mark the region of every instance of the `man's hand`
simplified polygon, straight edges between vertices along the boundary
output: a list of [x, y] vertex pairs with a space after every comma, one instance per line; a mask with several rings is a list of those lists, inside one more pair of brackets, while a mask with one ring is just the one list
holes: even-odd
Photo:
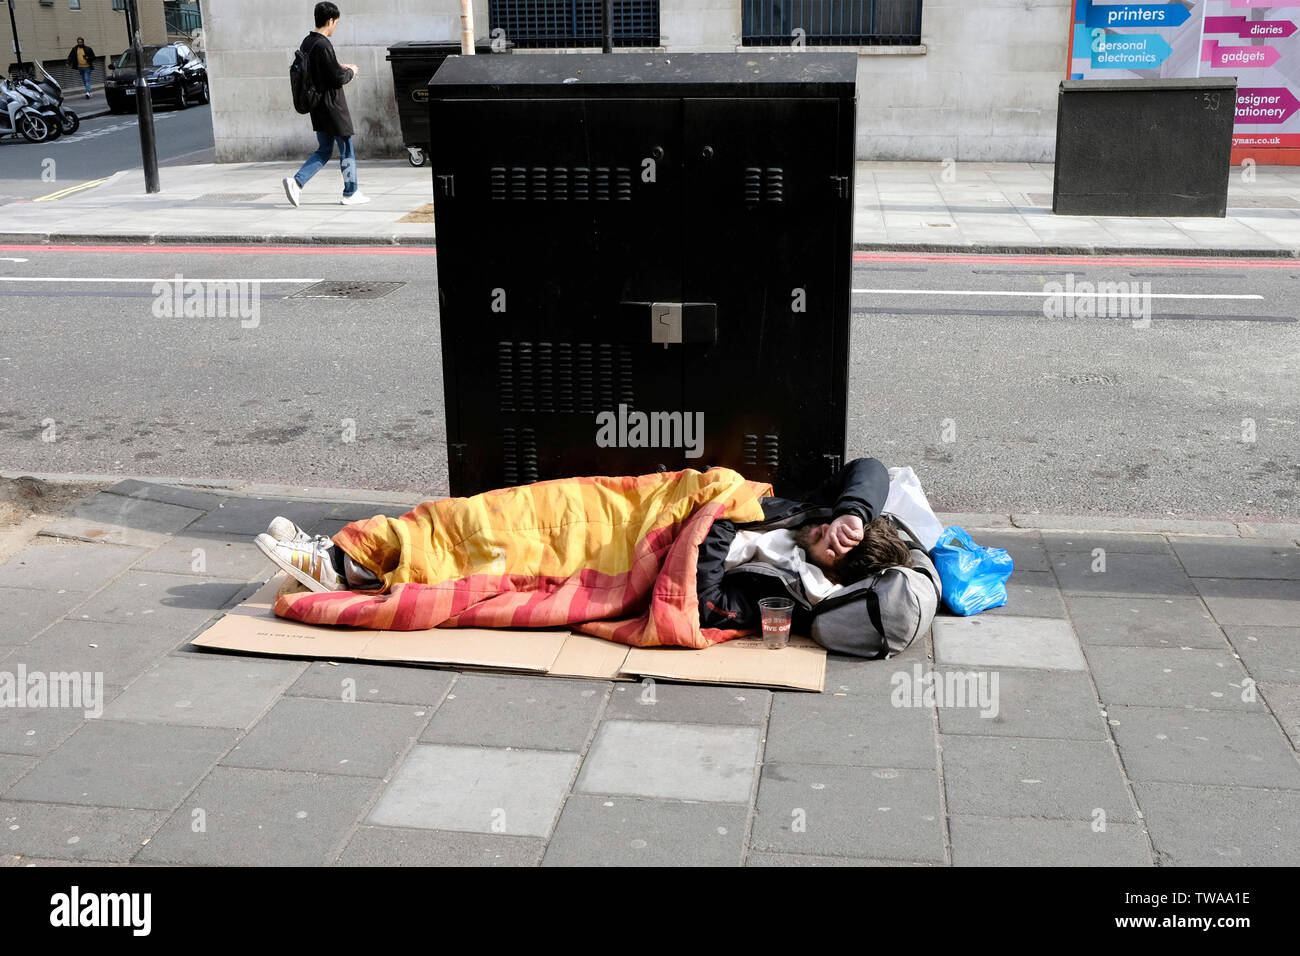
[[827, 536], [830, 543], [838, 555], [845, 554], [862, 541], [864, 536], [864, 529], [862, 520], [855, 515], [847, 514], [835, 518], [830, 525]]
[[359, 69], [356, 64], [341, 64], [343, 68], [352, 70], [355, 74], [359, 76]]

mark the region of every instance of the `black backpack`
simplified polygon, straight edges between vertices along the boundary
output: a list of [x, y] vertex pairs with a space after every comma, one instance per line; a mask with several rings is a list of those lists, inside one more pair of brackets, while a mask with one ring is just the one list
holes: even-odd
[[294, 109], [301, 114], [310, 113], [320, 102], [321, 94], [312, 87], [308, 62], [308, 55], [302, 48], [295, 51], [293, 63], [290, 68], [290, 80]]

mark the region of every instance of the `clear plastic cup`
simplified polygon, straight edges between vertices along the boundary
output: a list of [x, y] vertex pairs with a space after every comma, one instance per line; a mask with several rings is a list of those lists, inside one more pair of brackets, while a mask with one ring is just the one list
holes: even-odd
[[767, 649], [781, 649], [787, 646], [790, 640], [793, 599], [773, 597], [761, 599], [759, 603], [764, 644]]

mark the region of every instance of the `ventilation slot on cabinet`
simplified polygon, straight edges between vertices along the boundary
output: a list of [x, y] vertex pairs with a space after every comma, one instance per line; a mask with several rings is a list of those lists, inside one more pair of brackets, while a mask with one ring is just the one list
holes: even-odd
[[598, 347], [596, 362], [596, 376], [598, 384], [598, 397], [600, 409], [612, 409], [614, 405], [614, 382], [615, 370], [613, 348], [610, 344], [600, 343]]
[[545, 413], [551, 413], [555, 412], [554, 393], [554, 353], [552, 344], [548, 342], [538, 343], [536, 357], [536, 375], [537, 379], [536, 400], [536, 410]]
[[573, 356], [573, 346], [569, 343], [557, 343], [555, 350], [556, 411], [560, 413], [571, 413], [575, 411], [575, 399]]
[[743, 188], [743, 200], [746, 205], [754, 205], [760, 203], [783, 203], [785, 198], [784, 191], [784, 170], [780, 167], [746, 167], [744, 171]]
[[513, 343], [509, 342], [498, 342], [498, 394], [499, 410], [504, 413], [514, 413], [515, 409]]
[[497, 390], [499, 411], [503, 413], [538, 414], [571, 413], [587, 414], [614, 409], [620, 403], [635, 408], [634, 368], [632, 351], [627, 345], [603, 343], [503, 342], [498, 343]]
[[507, 427], [502, 429], [503, 472], [506, 485], [511, 486], [536, 482], [539, 476], [537, 458], [535, 430], [530, 428], [519, 428]]
[[529, 413], [537, 411], [534, 404], [534, 368], [532, 344], [527, 342], [516, 343], [515, 361], [516, 377], [516, 411], [523, 413]]
[[760, 436], [756, 434], [744, 434], [742, 438], [742, 458], [745, 466], [768, 469], [774, 472], [779, 468], [779, 436], [774, 434], [768, 434]]
[[[594, 171], [589, 167], [545, 166], [523, 167], [492, 166], [489, 171], [489, 195], [492, 200], [532, 201], [561, 200], [586, 201], [631, 201], [633, 197], [633, 172], [631, 167], [596, 167]], [[761, 191], [761, 184], [755, 184], [756, 194]]]
[[784, 183], [783, 170], [778, 167], [769, 167], [766, 171], [764, 200], [768, 202], [779, 203], [784, 202]]
[[576, 374], [578, 405], [578, 412], [590, 413], [595, 411], [595, 373], [593, 361], [592, 346], [587, 343], [580, 343], [578, 347]]

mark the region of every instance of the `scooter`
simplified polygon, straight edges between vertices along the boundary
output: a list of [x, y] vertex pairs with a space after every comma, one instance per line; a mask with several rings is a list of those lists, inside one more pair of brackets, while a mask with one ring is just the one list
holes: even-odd
[[53, 111], [58, 118], [60, 130], [63, 135], [72, 135], [79, 129], [80, 121], [76, 113], [64, 106], [64, 98], [61, 85], [38, 63], [34, 65], [37, 71], [37, 78], [24, 78], [19, 85], [24, 95], [36, 101], [32, 104], [38, 109]]
[[[6, 136], [21, 137], [31, 143], [43, 142], [60, 133], [56, 114], [39, 111], [32, 106], [28, 99], [5, 80], [0, 78], [0, 139]], [[9, 108], [11, 103], [18, 103], [16, 122], [11, 123]]]

